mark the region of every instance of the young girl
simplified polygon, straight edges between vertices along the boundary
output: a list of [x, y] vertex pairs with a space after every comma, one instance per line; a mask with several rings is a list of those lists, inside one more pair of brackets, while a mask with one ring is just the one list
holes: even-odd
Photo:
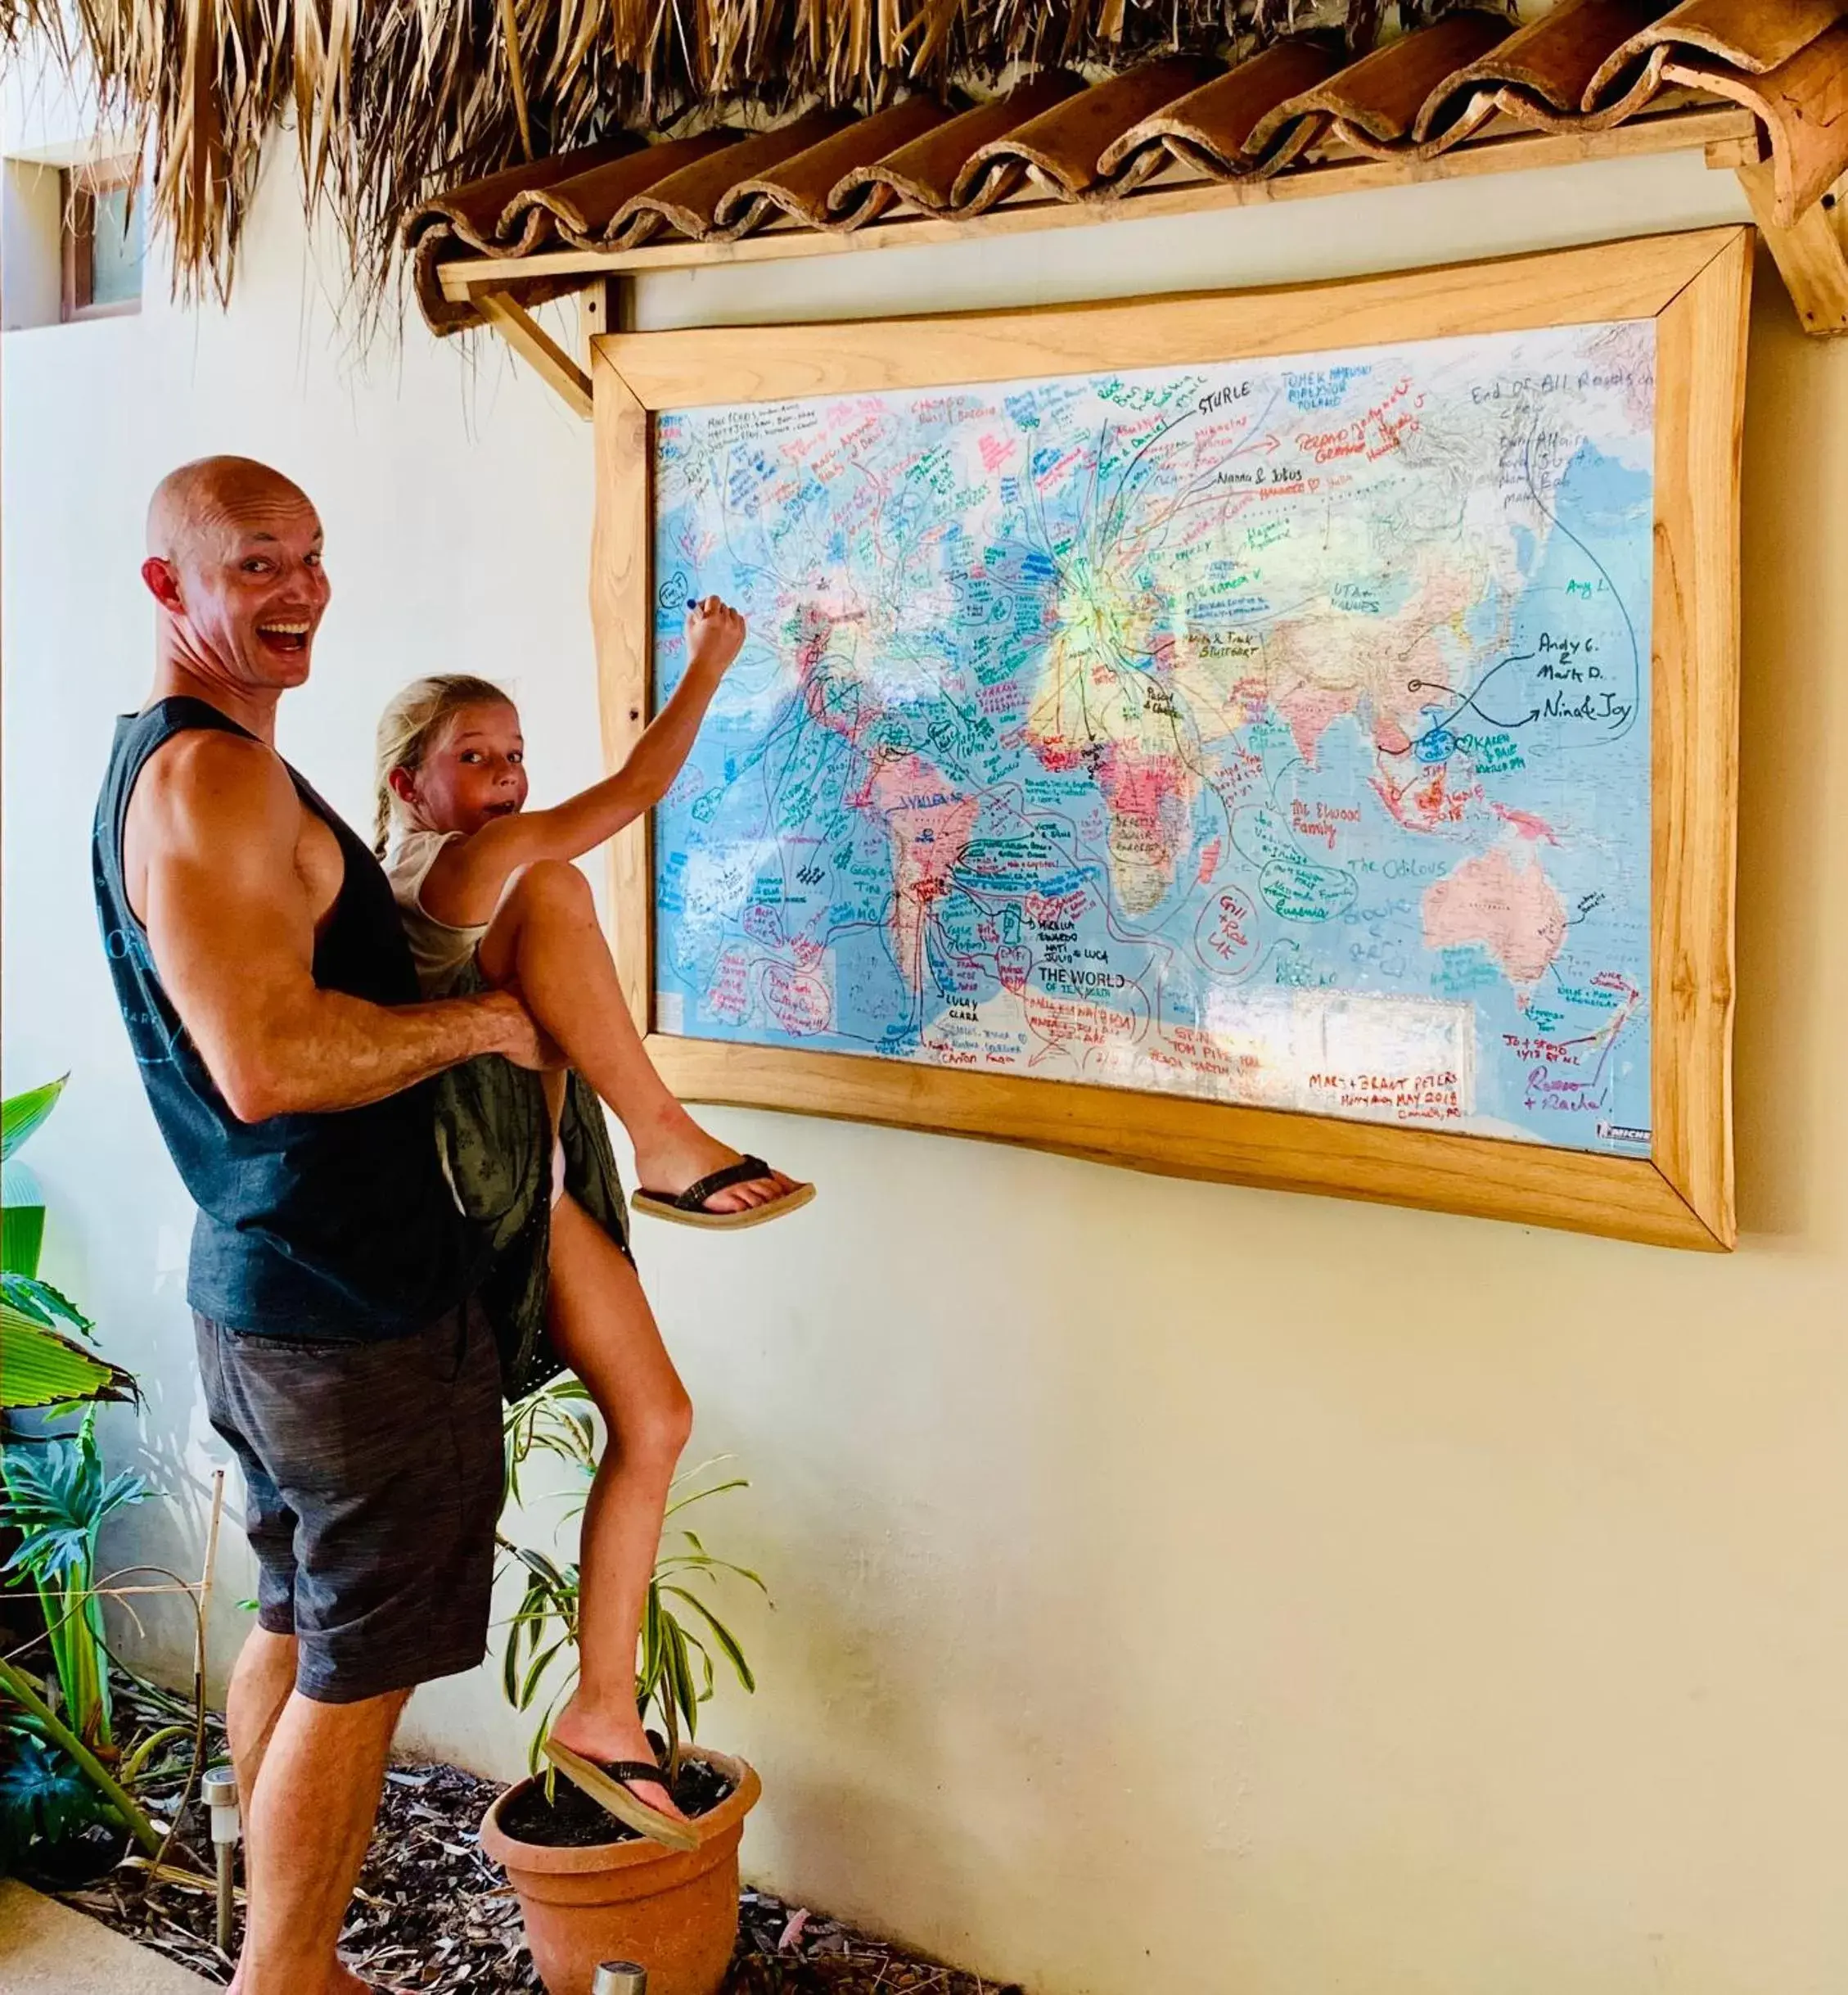
[[[759, 1223], [807, 1203], [814, 1191], [708, 1135], [668, 1090], [645, 1053], [596, 919], [588, 881], [572, 863], [659, 801], [685, 761], [708, 704], [744, 640], [742, 616], [711, 597], [687, 617], [687, 666], [679, 686], [616, 774], [549, 809], [525, 811], [528, 786], [518, 713], [503, 691], [485, 680], [458, 675], [418, 680], [399, 696], [380, 721], [377, 756], [379, 842], [426, 995], [439, 995], [478, 982], [514, 987], [566, 1058], [620, 1118], [635, 1149], [638, 1210], [692, 1224], [730, 1227]], [[690, 1428], [691, 1408], [631, 1265], [619, 1243], [567, 1194], [555, 1167], [547, 1320], [557, 1352], [583, 1380], [605, 1420], [610, 1438], [584, 1514], [579, 1682], [552, 1729], [567, 1758], [600, 1764], [624, 1784], [617, 1812], [644, 1831], [674, 1840], [679, 1812], [657, 1778], [633, 1693], [636, 1641], [671, 1476]], [[557, 1075], [547, 1090], [555, 1124], [565, 1076]]]

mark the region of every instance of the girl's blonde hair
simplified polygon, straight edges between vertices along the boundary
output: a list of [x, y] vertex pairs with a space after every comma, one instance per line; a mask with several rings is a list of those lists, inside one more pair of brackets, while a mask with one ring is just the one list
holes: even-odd
[[513, 705], [505, 689], [486, 679], [467, 675], [447, 675], [422, 678], [407, 685], [387, 706], [377, 726], [375, 760], [376, 809], [374, 851], [383, 858], [399, 803], [389, 783], [392, 770], [401, 767], [415, 772], [434, 738], [450, 718], [466, 706], [491, 702]]

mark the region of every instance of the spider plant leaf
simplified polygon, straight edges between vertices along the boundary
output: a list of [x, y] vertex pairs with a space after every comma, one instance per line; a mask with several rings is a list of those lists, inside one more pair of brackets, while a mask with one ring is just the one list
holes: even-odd
[[673, 1697], [685, 1721], [688, 1737], [696, 1735], [698, 1699], [687, 1653], [685, 1634], [671, 1614], [663, 1614], [666, 1666]]
[[736, 1637], [705, 1602], [684, 1588], [670, 1585], [663, 1588], [686, 1601], [705, 1621], [718, 1645], [732, 1666], [743, 1688], [748, 1692], [755, 1692], [755, 1676]]
[[664, 1511], [664, 1519], [671, 1517], [692, 1505], [734, 1489], [748, 1488], [750, 1485], [746, 1478], [735, 1478], [705, 1489], [696, 1490], [670, 1501]]
[[522, 1684], [516, 1708], [523, 1710], [528, 1708], [548, 1667], [566, 1645], [566, 1638], [561, 1636], [532, 1660]]
[[660, 1680], [662, 1668], [662, 1614], [658, 1587], [651, 1585], [647, 1594], [641, 1634], [641, 1654], [638, 1672], [638, 1697], [642, 1699], [651, 1695]]
[[529, 1547], [516, 1548], [515, 1555], [521, 1563], [553, 1588], [561, 1590], [569, 1583], [558, 1567], [544, 1555]]

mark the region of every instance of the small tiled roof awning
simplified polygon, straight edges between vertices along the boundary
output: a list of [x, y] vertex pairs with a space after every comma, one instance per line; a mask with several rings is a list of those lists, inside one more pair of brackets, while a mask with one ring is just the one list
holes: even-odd
[[1562, 0], [1520, 28], [1501, 12], [1456, 10], [1350, 62], [1338, 40], [1313, 35], [1279, 40], [1231, 66], [1193, 55], [1173, 55], [1095, 84], [1061, 70], [1043, 70], [995, 99], [960, 111], [917, 95], [867, 115], [816, 109], [768, 131], [720, 129], [652, 142], [631, 133], [466, 183], [417, 206], [403, 223], [419, 301], [433, 329], [443, 333], [480, 323], [480, 310], [454, 266], [537, 259], [530, 281], [510, 272], [504, 288], [527, 303], [588, 282], [584, 251], [613, 255], [661, 246], [890, 228], [925, 218], [960, 222], [1013, 205], [1113, 202], [1188, 183], [1255, 182], [1305, 173], [1341, 160], [1433, 162], [1525, 133], [1589, 136], [1735, 106], [1759, 121], [1778, 226], [1790, 228], [1848, 170], [1848, 0]]

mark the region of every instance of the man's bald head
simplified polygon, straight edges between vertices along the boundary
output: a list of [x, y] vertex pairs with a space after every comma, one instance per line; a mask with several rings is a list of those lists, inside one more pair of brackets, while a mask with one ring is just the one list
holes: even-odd
[[313, 506], [295, 483], [267, 465], [241, 456], [213, 456], [182, 465], [160, 481], [149, 506], [142, 578], [163, 612], [156, 633], [164, 672], [208, 686], [218, 697], [268, 699], [307, 677], [313, 638], [329, 598], [322, 559], [322, 526]]
[[252, 529], [272, 530], [281, 520], [296, 521], [314, 511], [305, 494], [284, 475], [256, 460], [233, 455], [216, 455], [195, 460], [171, 471], [156, 489], [148, 509], [146, 551], [150, 557], [183, 566], [202, 543], [210, 544]]

